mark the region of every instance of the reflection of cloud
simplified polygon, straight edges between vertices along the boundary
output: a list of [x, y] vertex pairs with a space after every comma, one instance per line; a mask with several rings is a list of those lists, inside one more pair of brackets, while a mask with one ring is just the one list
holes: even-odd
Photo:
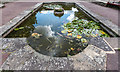
[[53, 32], [50, 25], [48, 26], [43, 26], [46, 27], [48, 31], [48, 35], [49, 37], [53, 37], [53, 36], [55, 32]]
[[56, 32], [52, 31], [51, 27], [53, 26], [48, 25], [50, 26], [37, 26], [35, 30], [37, 32], [43, 34], [48, 37], [53, 37], [55, 33]]
[[54, 12], [53, 10], [49, 11], [51, 10], [44, 10], [46, 11], [42, 11], [39, 13], [46, 14], [50, 14]]
[[64, 11], [64, 14], [69, 14], [73, 11]]
[[73, 12], [72, 14], [71, 12], [70, 16], [67, 17], [67, 20], [71, 22], [73, 20], [74, 20], [75, 17]]
[[75, 12], [75, 11], [78, 12], [77, 8], [72, 7], [72, 11]]
[[72, 7], [72, 14], [71, 12], [70, 16], [67, 17], [67, 20], [71, 22], [73, 20], [77, 18], [76, 16], [75, 18], [75, 14], [74, 16], [75, 12], [78, 12], [77, 8]]

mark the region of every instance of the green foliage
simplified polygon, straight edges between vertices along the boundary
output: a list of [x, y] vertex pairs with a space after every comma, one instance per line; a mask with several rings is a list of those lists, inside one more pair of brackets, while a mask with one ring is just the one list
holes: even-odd
[[77, 20], [73, 20], [72, 22], [68, 22], [68, 23], [63, 25], [64, 29], [67, 30], [71, 30], [72, 31], [72, 35], [75, 36], [77, 35], [75, 34], [82, 35], [83, 35], [83, 34], [87, 36], [88, 37], [98, 37], [96, 36], [105, 37], [109, 37], [109, 35], [103, 31], [101, 29], [98, 23], [97, 23], [93, 21], [88, 21], [83, 19], [79, 19]]

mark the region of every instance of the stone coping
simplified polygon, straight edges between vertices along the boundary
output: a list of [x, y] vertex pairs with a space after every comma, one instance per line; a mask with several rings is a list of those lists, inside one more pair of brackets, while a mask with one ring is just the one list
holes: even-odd
[[0, 38], [0, 39], [2, 42], [2, 47], [1, 47], [3, 52], [6, 53], [10, 53], [10, 54], [3, 64], [2, 63], [1, 69], [8, 70], [106, 70], [106, 58], [107, 56], [105, 51], [93, 45], [88, 45], [88, 47], [86, 48], [81, 52], [76, 55], [68, 57], [52, 57], [41, 54], [37, 52], [27, 44], [26, 39], [27, 38]]
[[[11, 21], [4, 25], [0, 27], [0, 37], [4, 37], [8, 34], [16, 27], [19, 25], [32, 14], [39, 9], [42, 5], [42, 4], [47, 3], [53, 3], [51, 2], [42, 2], [44, 3], [39, 3], [29, 9], [28, 9], [24, 11], [20, 14], [11, 20]], [[118, 32], [120, 28], [117, 28], [119, 27], [103, 17], [100, 16], [92, 12], [84, 6], [81, 4], [77, 2], [78, 3], [68, 2], [67, 3], [72, 3], [79, 7], [89, 16], [94, 20], [97, 22], [99, 21], [101, 24], [102, 22], [101, 26], [109, 33], [113, 36], [115, 36], [115, 34], [119, 35], [120, 36], [119, 32]], [[64, 3], [66, 2], [53, 2], [56, 3]]]

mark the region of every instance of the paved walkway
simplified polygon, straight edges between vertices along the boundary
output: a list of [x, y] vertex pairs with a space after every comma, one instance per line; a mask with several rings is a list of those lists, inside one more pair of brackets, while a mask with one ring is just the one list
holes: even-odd
[[4, 25], [5, 24], [15, 17], [23, 11], [29, 8], [37, 3], [38, 2], [12, 2], [14, 3], [9, 3], [5, 4], [5, 8], [2, 8], [2, 24], [0, 24], [0, 25]]
[[[111, 21], [115, 24], [118, 25], [118, 15], [120, 12], [120, 11], [119, 11], [116, 9], [109, 8], [107, 7], [100, 6], [96, 4], [85, 2], [81, 2], [82, 5], [83, 3], [83, 5], [91, 10], [99, 15], [100, 15]], [[119, 13], [118, 14], [118, 12], [119, 12]], [[119, 25], [120, 27], [120, 24]]]

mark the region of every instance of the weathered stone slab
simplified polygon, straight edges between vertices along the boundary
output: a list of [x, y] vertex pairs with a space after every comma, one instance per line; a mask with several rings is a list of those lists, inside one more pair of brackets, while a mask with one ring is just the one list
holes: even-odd
[[106, 53], [102, 50], [101, 50], [98, 48], [92, 45], [88, 46], [83, 52], [78, 54], [74, 56], [68, 57], [52, 57], [43, 55], [36, 52], [28, 45], [26, 46], [23, 47], [25, 48], [21, 48], [12, 53], [4, 63], [2, 66], [3, 69], [8, 70], [8, 69], [11, 70], [104, 70], [106, 69], [105, 64], [106, 66]]
[[109, 45], [108, 45], [104, 39], [100, 37], [94, 37], [96, 38], [92, 38], [89, 43], [89, 44], [94, 45], [103, 50], [107, 52], [105, 53], [115, 53], [114, 49]]
[[14, 50], [22, 48], [26, 45], [27, 45], [26, 38], [0, 38], [1, 46], [3, 47], [0, 47], [0, 49], [1, 49], [7, 52], [13, 52]]
[[119, 42], [120, 44], [120, 38], [104, 38], [109, 45], [114, 49], [116, 49], [120, 48]]
[[70, 57], [73, 61], [74, 62], [70, 64], [74, 65], [74, 69], [77, 70], [106, 70], [106, 53], [102, 50], [95, 46], [91, 45], [90, 45], [81, 53], [79, 53], [79, 54], [72, 57]]

